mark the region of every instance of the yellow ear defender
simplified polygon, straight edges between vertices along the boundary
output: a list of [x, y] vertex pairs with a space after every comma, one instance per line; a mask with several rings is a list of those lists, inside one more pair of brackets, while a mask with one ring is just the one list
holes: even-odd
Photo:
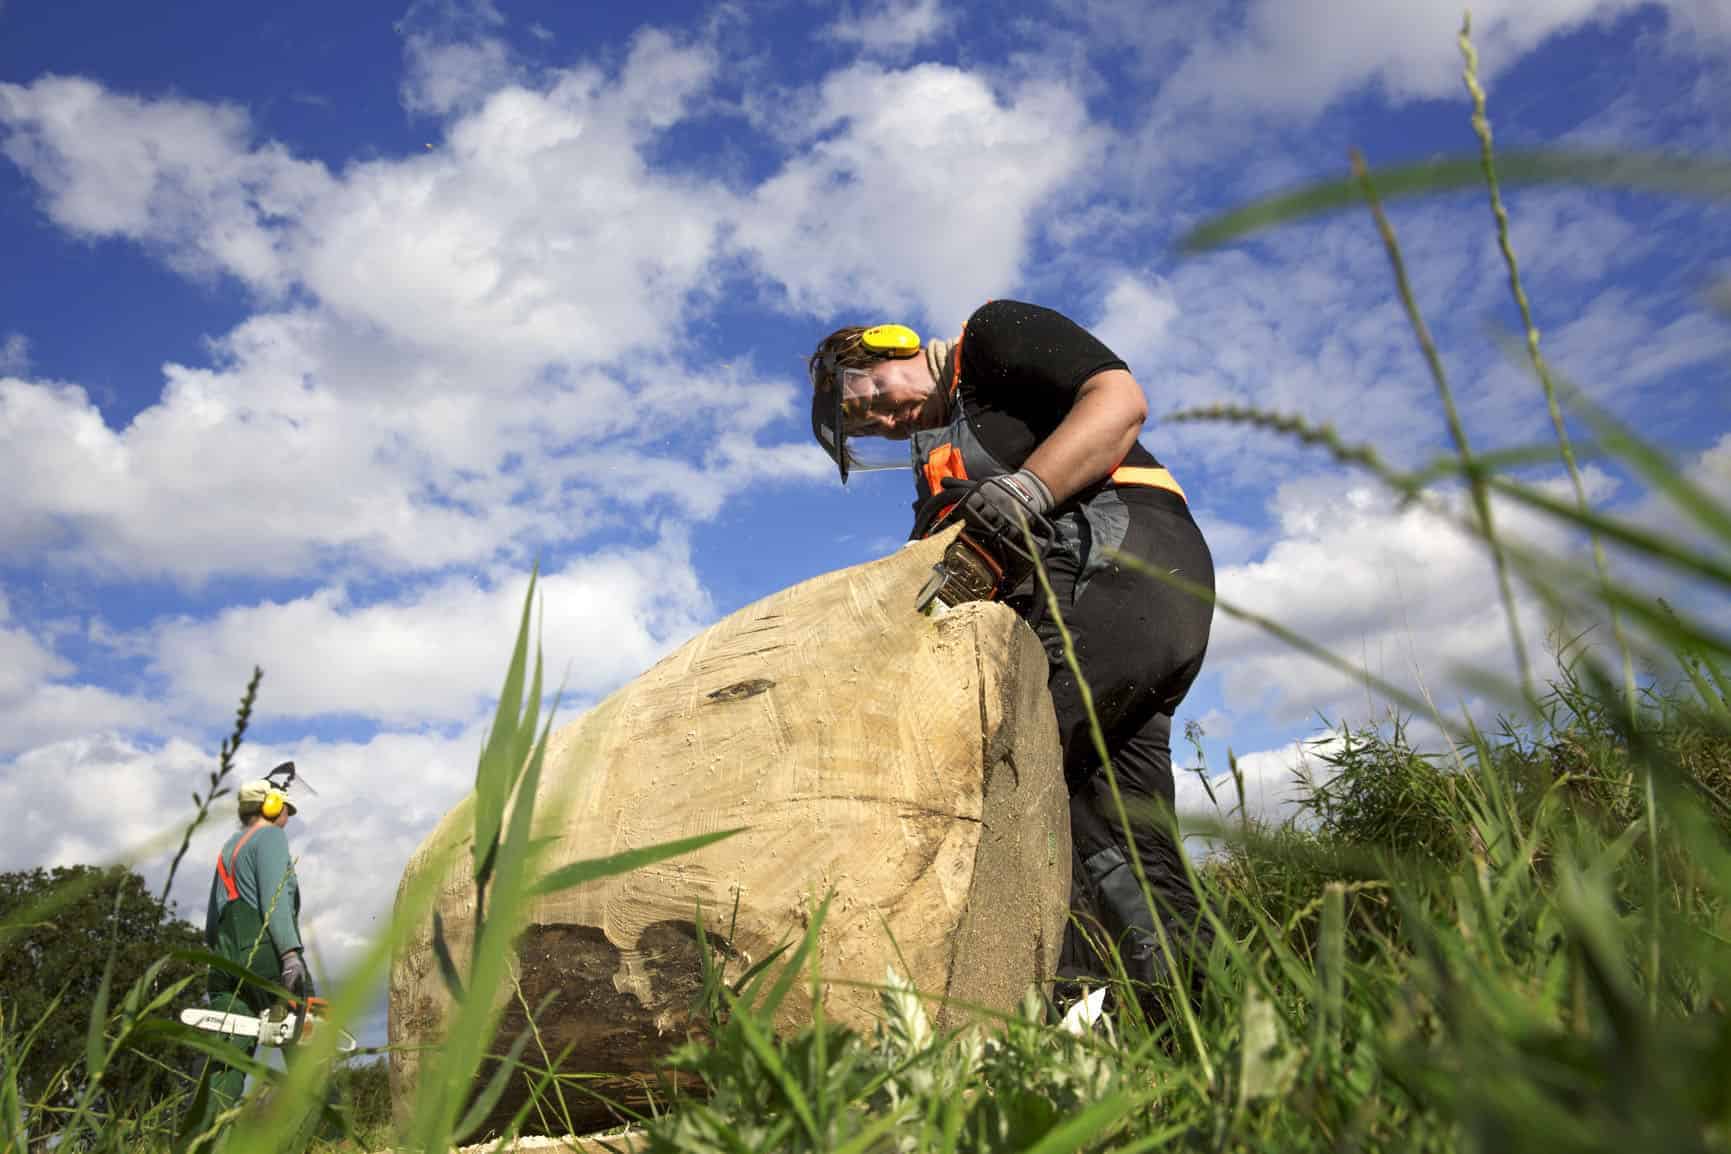
[[272, 820], [281, 813], [286, 803], [286, 794], [272, 787], [267, 792], [260, 809], [261, 814], [267, 819]]
[[873, 326], [860, 334], [860, 343], [872, 351], [897, 359], [911, 357], [919, 354], [923, 347], [917, 332], [906, 326], [892, 323]]

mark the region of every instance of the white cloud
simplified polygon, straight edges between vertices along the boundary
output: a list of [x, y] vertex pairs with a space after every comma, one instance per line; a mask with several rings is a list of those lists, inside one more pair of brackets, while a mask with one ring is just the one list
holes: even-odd
[[513, 375], [439, 357], [422, 357], [317, 313], [259, 315], [213, 345], [218, 368], [169, 367], [163, 398], [115, 431], [81, 388], [44, 382], [0, 380], [0, 484], [12, 497], [0, 506], [0, 546], [102, 574], [164, 574], [193, 583], [213, 574], [310, 575], [354, 561], [397, 574], [488, 563], [501, 555], [526, 564], [529, 545], [576, 541], [611, 526], [637, 533], [659, 513], [706, 519], [741, 488], [821, 475], [823, 459], [802, 443], [763, 442], [765, 427], [794, 411], [795, 384], [757, 380], [745, 367], [643, 360], [628, 379], [592, 370]]
[[1731, 6], [1723, 0], [1669, 0], [1666, 6], [1670, 17], [1668, 27], [1670, 45], [1676, 50], [1684, 52], [1707, 52], [1731, 43]]
[[[35, 746], [0, 764], [0, 806], [17, 825], [0, 850], [0, 863], [6, 868], [107, 862], [127, 850], [153, 845], [161, 851], [174, 824], [191, 813], [187, 797], [194, 788], [203, 788], [216, 759], [178, 738], [148, 749], [114, 735], [97, 731]], [[166, 872], [166, 853], [155, 879], [159, 885]], [[202, 893], [197, 911], [202, 922]]]
[[441, 116], [474, 107], [483, 97], [516, 79], [508, 45], [495, 34], [505, 21], [491, 0], [416, 0], [395, 27], [403, 39], [405, 75], [400, 91], [403, 106], [410, 112]]
[[940, 35], [957, 19], [946, 10], [941, 0], [882, 0], [855, 8], [847, 6], [823, 32], [837, 42], [857, 45], [864, 54], [875, 56], [897, 56], [928, 43]]
[[[1437, 442], [1442, 425], [1414, 420], [1433, 409], [1433, 390], [1397, 305], [1382, 289], [1381, 254], [1371, 233], [1339, 220], [1270, 237], [1271, 254], [1232, 250], [1185, 263], [1163, 280], [1124, 274], [1110, 281], [1097, 331], [1128, 363], [1148, 394], [1151, 416], [1143, 440], [1189, 484], [1264, 492], [1305, 460], [1314, 468], [1317, 452], [1241, 425], [1161, 425], [1161, 416], [1178, 410], [1220, 405], [1250, 406], [1282, 414], [1302, 414], [1314, 423], [1334, 423], [1349, 441], [1373, 441], [1396, 461], [1420, 456]], [[1452, 293], [1468, 266], [1458, 244], [1432, 263], [1414, 257], [1412, 264]]]
[[471, 106], [508, 81], [512, 73], [508, 49], [502, 41], [490, 39], [475, 42], [436, 44], [414, 39], [407, 50], [409, 73], [402, 87], [402, 103], [411, 112], [443, 115]]
[[108, 92], [89, 80], [48, 77], [29, 86], [0, 85], [0, 117], [5, 153], [38, 183], [51, 219], [76, 234], [134, 239], [162, 247], [178, 267], [202, 273], [224, 271], [259, 289], [278, 290], [302, 284], [326, 306], [412, 346], [496, 361], [506, 373], [546, 362], [593, 365], [644, 348], [668, 349], [704, 282], [731, 199], [718, 185], [658, 171], [643, 156], [654, 136], [676, 122], [715, 72], [714, 52], [650, 31], [638, 35], [618, 77], [584, 69], [555, 74], [544, 89], [507, 86], [477, 93], [450, 127], [443, 149], [407, 158], [354, 165], [338, 177], [274, 144], [253, 146], [247, 115], [237, 108], [176, 100], [142, 100]]
[[1100, 339], [1128, 362], [1134, 374], [1138, 363], [1153, 359], [1154, 351], [1170, 339], [1170, 327], [1183, 311], [1168, 280], [1158, 276], [1147, 280], [1129, 275], [1120, 275], [1110, 283], [1103, 302], [1101, 319], [1090, 328]]
[[1707, 487], [1708, 491], [1726, 503], [1731, 505], [1731, 432], [1721, 436], [1714, 446], [1703, 452], [1698, 459], [1696, 471], [1698, 479]]
[[0, 589], [0, 755], [97, 729], [146, 726], [152, 718], [150, 703], [92, 685], [76, 684], [76, 666], [56, 652], [48, 639], [12, 619], [9, 599]]
[[672, 124], [714, 73], [715, 59], [702, 47], [683, 47], [653, 31], [640, 36], [615, 83], [590, 69], [563, 73], [544, 91], [511, 86], [494, 92], [450, 128], [444, 149], [412, 159], [359, 165], [303, 218], [296, 249], [304, 281], [326, 306], [418, 347], [448, 350], [513, 368], [552, 361], [576, 365], [602, 363], [633, 352], [677, 348], [679, 330], [701, 296], [732, 201], [720, 185], [652, 168], [644, 156], [655, 135]]
[[[387, 723], [469, 722], [497, 690], [517, 626], [528, 576], [489, 574], [485, 582], [455, 577], [385, 600], [357, 603], [343, 587], [330, 587], [291, 601], [232, 607], [210, 619], [166, 621], [152, 629], [153, 671], [167, 680], [173, 698], [189, 716], [208, 716], [232, 700], [256, 663], [266, 671], [262, 693], [268, 715], [281, 719], [347, 714]], [[638, 674], [705, 624], [712, 611], [682, 542], [666, 541], [654, 548], [593, 554], [545, 576], [538, 586], [549, 693], [566, 677], [567, 701], [596, 697]]]
[[290, 282], [282, 225], [329, 191], [330, 179], [322, 165], [296, 160], [278, 144], [250, 146], [247, 114], [235, 107], [172, 99], [144, 100], [112, 94], [86, 79], [47, 76], [28, 86], [0, 83], [0, 127], [6, 131], [0, 150], [37, 182], [50, 218], [73, 234], [96, 237], [123, 237], [161, 248], [175, 267], [201, 276], [226, 271], [258, 289], [278, 291]]
[[[1450, 449], [1435, 386], [1395, 293], [1387, 257], [1368, 216], [1354, 213], [1277, 229], [1250, 242], [1185, 260], [1164, 273], [1107, 267], [1092, 329], [1128, 362], [1149, 395], [1151, 419], [1143, 439], [1186, 480], [1208, 481], [1208, 492], [1265, 492], [1299, 468], [1316, 468], [1324, 459], [1319, 450], [1239, 424], [1161, 425], [1164, 413], [1215, 405], [1249, 407], [1331, 425], [1350, 444], [1370, 444], [1395, 465], [1416, 465]], [[1646, 424], [1656, 405], [1694, 392], [1676, 388], [1684, 373], [1716, 373], [1731, 345], [1731, 330], [1667, 286], [1637, 296], [1624, 286], [1603, 287], [1663, 245], [1683, 241], [1688, 222], [1643, 230], [1603, 198], [1575, 191], [1532, 190], [1511, 198], [1511, 230], [1548, 357], [1618, 413]], [[1539, 387], [1486, 336], [1485, 318], [1511, 319], [1506, 273], [1489, 212], [1481, 200], [1456, 200], [1391, 206], [1416, 298], [1438, 344], [1469, 434], [1479, 449], [1547, 441], [1551, 434]]]
[[10, 333], [0, 344], [0, 376], [21, 376], [27, 372], [30, 364], [29, 341], [22, 333]]
[[1680, 369], [1708, 366], [1706, 375], [1723, 378], [1731, 361], [1731, 326], [1698, 311], [1656, 317], [1650, 305], [1619, 286], [1601, 292], [1580, 315], [1557, 328], [1549, 339], [1554, 360], [1566, 368], [1579, 365], [1579, 382], [1592, 391], [1609, 393], [1654, 386]]
[[[320, 558], [352, 552], [415, 569], [485, 556], [534, 523], [534, 514], [500, 500], [464, 509], [459, 502], [505, 488], [491, 473], [511, 426], [479, 424], [475, 415], [488, 411], [484, 398], [428, 400], [399, 409], [395, 397], [345, 396], [328, 376], [329, 328], [311, 316], [256, 317], [217, 346], [226, 368], [210, 370], [169, 366], [163, 398], [116, 432], [80, 388], [9, 380], [0, 384], [0, 470], [11, 498], [0, 510], [0, 542], [77, 566], [110, 572], [167, 573], [195, 578], [220, 572], [288, 573], [316, 567]], [[437, 437], [439, 431], [457, 432], [467, 420], [472, 434], [464, 448]], [[458, 471], [486, 469], [486, 480], [465, 481]]]
[[870, 308], [888, 317], [918, 314], [941, 330], [956, 328], [984, 299], [1019, 282], [1038, 210], [1084, 170], [1102, 140], [1075, 93], [1060, 85], [1029, 81], [1002, 99], [978, 75], [931, 63], [893, 72], [861, 63], [825, 78], [794, 158], [754, 191], [735, 232], [738, 243], [766, 275], [783, 288], [791, 308], [824, 316]]
[[[1171, 109], [1201, 103], [1229, 112], [1253, 112], [1293, 119], [1307, 118], [1356, 91], [1371, 87], [1391, 102], [1463, 96], [1462, 63], [1456, 40], [1461, 23], [1462, 5], [1443, 0], [1255, 0], [1241, 25], [1222, 21], [1197, 40], [1162, 91], [1160, 101]], [[1644, 0], [1492, 0], [1472, 6], [1473, 38], [1481, 58], [1481, 78], [1489, 79], [1551, 38], [1593, 24], [1605, 24], [1645, 8], [1664, 8], [1674, 28], [1696, 34], [1674, 39], [1675, 45], [1703, 52], [1724, 41], [1726, 22], [1724, 4], [1695, 0], [1655, 4]]]
[[1247, 817], [1252, 821], [1277, 825], [1293, 816], [1312, 783], [1326, 780], [1329, 770], [1320, 759], [1339, 745], [1338, 737], [1331, 733], [1319, 733], [1275, 749], [1247, 753], [1236, 756], [1237, 781], [1230, 768], [1210, 774], [1206, 785], [1196, 773], [1179, 774], [1176, 779], [1175, 809], [1183, 819], [1207, 819], [1230, 827]]
[[403, 105], [409, 112], [441, 116], [473, 107], [480, 99], [516, 78], [509, 47], [498, 35], [506, 20], [491, 0], [415, 0], [394, 27], [403, 40], [404, 78], [399, 92]]
[[[1222, 599], [1263, 615], [1411, 693], [1428, 688], [1446, 717], [1475, 697], [1458, 678], [1468, 668], [1512, 678], [1517, 666], [1488, 551], [1454, 522], [1466, 506], [1460, 493], [1449, 496], [1450, 518], [1416, 505], [1403, 511], [1373, 483], [1327, 474], [1283, 485], [1276, 500], [1280, 534], [1258, 561], [1220, 569], [1216, 583]], [[1369, 688], [1295, 651], [1255, 627], [1217, 613], [1208, 666], [1220, 675], [1227, 709], [1290, 722], [1319, 711], [1330, 718], [1375, 716], [1390, 704]], [[1500, 503], [1493, 506], [1500, 536], [1529, 548], [1579, 560], [1578, 543], [1558, 526], [1532, 514]], [[1516, 607], [1536, 676], [1543, 677], [1548, 620], [1535, 597], [1516, 581]], [[1588, 472], [1589, 496], [1602, 502], [1611, 484], [1602, 473]], [[1596, 622], [1574, 621], [1575, 630]]]

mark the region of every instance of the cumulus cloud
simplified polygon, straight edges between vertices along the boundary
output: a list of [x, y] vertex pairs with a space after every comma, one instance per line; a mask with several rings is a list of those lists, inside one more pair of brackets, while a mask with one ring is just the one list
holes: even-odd
[[[363, 601], [336, 585], [297, 599], [228, 608], [210, 619], [182, 619], [161, 623], [149, 632], [154, 669], [191, 716], [208, 715], [230, 701], [256, 662], [268, 671], [269, 714], [280, 719], [349, 714], [387, 724], [468, 722], [497, 691], [521, 611], [527, 576], [488, 576], [485, 581], [451, 578], [385, 600]], [[568, 701], [593, 698], [638, 674], [706, 623], [713, 612], [683, 543], [671, 539], [653, 548], [592, 553], [544, 577], [538, 585], [536, 620], [544, 638], [549, 688], [565, 683]]]
[[840, 43], [856, 45], [865, 54], [883, 56], [900, 55], [928, 43], [945, 31], [954, 21], [954, 16], [946, 10], [941, 0], [884, 0], [880, 3], [843, 8], [842, 12], [825, 30], [825, 35]]
[[160, 249], [177, 268], [199, 275], [228, 273], [261, 290], [282, 290], [292, 278], [283, 226], [328, 192], [331, 178], [322, 165], [298, 160], [276, 143], [252, 146], [247, 115], [241, 108], [168, 98], [147, 100], [112, 93], [86, 78], [47, 76], [27, 86], [0, 83], [0, 150], [36, 182], [51, 220], [78, 236], [128, 238]]
[[114, 430], [82, 388], [49, 382], [0, 381], [0, 471], [13, 498], [0, 510], [0, 542], [103, 572], [173, 574], [198, 579], [210, 573], [291, 573], [318, 566], [319, 558], [355, 552], [401, 567], [435, 566], [487, 554], [533, 523], [533, 514], [503, 500], [466, 509], [458, 502], [499, 481], [464, 481], [455, 471], [497, 462], [497, 438], [482, 437], [451, 453], [461, 422], [484, 408], [479, 399], [395, 409], [391, 399], [347, 396], [324, 376], [322, 323], [308, 316], [265, 316], [249, 322], [218, 346], [227, 367], [203, 370], [171, 365], [161, 400], [138, 414], [125, 429]]
[[[1446, 494], [1439, 510], [1423, 503], [1402, 509], [1380, 486], [1335, 475], [1318, 475], [1282, 485], [1274, 504], [1280, 530], [1258, 560], [1220, 569], [1216, 582], [1222, 599], [1267, 617], [1413, 695], [1429, 692], [1446, 716], [1483, 706], [1466, 675], [1481, 673], [1513, 680], [1518, 667], [1488, 550], [1460, 524], [1472, 515], [1462, 492]], [[1230, 711], [1289, 723], [1319, 712], [1332, 718], [1366, 718], [1390, 707], [1378, 691], [1289, 648], [1257, 627], [1218, 614], [1208, 656]], [[1519, 507], [1493, 502], [1499, 536], [1524, 548], [1579, 565], [1585, 560], [1581, 540], [1566, 527]], [[1516, 612], [1536, 676], [1543, 677], [1547, 639], [1557, 625], [1536, 594], [1515, 581]], [[1591, 468], [1586, 475], [1589, 498], [1602, 506], [1616, 482]], [[1567, 634], [1604, 625], [1596, 614], [1568, 622]], [[1553, 495], [1567, 498], [1566, 482], [1546, 482]]]
[[577, 541], [603, 525], [642, 521], [656, 502], [684, 517], [709, 517], [743, 484], [818, 476], [821, 462], [806, 446], [765, 441], [763, 430], [793, 411], [794, 374], [765, 382], [748, 365], [720, 363], [681, 335], [704, 304], [734, 197], [720, 186], [650, 162], [655, 136], [683, 119], [715, 75], [714, 49], [647, 29], [614, 73], [581, 66], [529, 85], [507, 83], [453, 104], [442, 147], [431, 153], [357, 164], [336, 175], [253, 138], [245, 113], [232, 107], [116, 95], [89, 81], [48, 77], [28, 86], [0, 85], [0, 127], [6, 152], [38, 184], [49, 217], [77, 234], [141, 240], [181, 267], [224, 271], [263, 291], [296, 290], [299, 308], [261, 312], [212, 343], [210, 366], [167, 365], [160, 399], [116, 429], [76, 382], [6, 379], [0, 386], [0, 471], [13, 499], [0, 510], [0, 543], [108, 574], [161, 574], [195, 582], [213, 573], [307, 575], [355, 560], [399, 572], [485, 563], [530, 541]]
[[561, 74], [546, 88], [507, 87], [493, 92], [449, 128], [444, 149], [420, 157], [359, 165], [303, 216], [297, 247], [303, 281], [327, 307], [417, 347], [448, 350], [510, 368], [541, 363], [598, 364], [634, 352], [677, 348], [679, 329], [698, 304], [733, 198], [719, 184], [652, 167], [644, 154], [714, 74], [714, 55], [701, 46], [681, 46], [659, 32], [641, 34], [617, 78], [584, 68]]
[[[1386, 255], [1369, 219], [1353, 214], [1278, 229], [1249, 243], [1189, 259], [1162, 273], [1125, 268], [1106, 275], [1092, 328], [1128, 362], [1149, 395], [1151, 419], [1144, 440], [1186, 476], [1208, 480], [1210, 490], [1265, 492], [1299, 468], [1317, 468], [1319, 451], [1240, 424], [1160, 425], [1162, 414], [1220, 404], [1254, 408], [1332, 425], [1348, 443], [1373, 445], [1395, 464], [1416, 465], [1450, 449], [1437, 391], [1394, 291]], [[1568, 372], [1613, 411], [1646, 423], [1679, 395], [1678, 383], [1725, 359], [1731, 330], [1669, 285], [1641, 294], [1605, 283], [1650, 255], [1658, 232], [1641, 230], [1604, 199], [1577, 192], [1540, 191], [1511, 198], [1511, 230], [1552, 365]], [[1482, 201], [1396, 205], [1391, 209], [1416, 297], [1442, 353], [1468, 433], [1481, 449], [1549, 440], [1550, 430], [1539, 388], [1522, 365], [1510, 364], [1485, 331], [1486, 319], [1510, 317], [1506, 272]]]
[[[1231, 111], [1250, 111], [1288, 118], [1309, 117], [1355, 91], [1371, 87], [1391, 102], [1457, 96], [1462, 90], [1462, 65], [1455, 38], [1461, 23], [1461, 5], [1438, 0], [1391, 3], [1375, 0], [1255, 0], [1241, 21], [1220, 18], [1193, 46], [1162, 91], [1161, 101], [1173, 107], [1200, 103]], [[1473, 6], [1473, 37], [1481, 57], [1481, 76], [1490, 77], [1553, 37], [1593, 24], [1606, 24], [1646, 8], [1663, 9], [1675, 30], [1688, 33], [1673, 42], [1702, 52], [1724, 43], [1727, 23], [1723, 6], [1701, 0], [1673, 0], [1655, 5], [1648, 0], [1548, 0], [1544, 3], [1493, 0]]]
[[[455, 103], [443, 147], [426, 155], [356, 164], [338, 175], [253, 139], [238, 108], [117, 96], [88, 81], [53, 78], [0, 88], [7, 153], [39, 184], [50, 216], [71, 231], [145, 241], [183, 266], [223, 270], [262, 290], [304, 289], [313, 304], [291, 312], [262, 313], [213, 343], [213, 367], [168, 365], [162, 399], [116, 430], [75, 382], [7, 381], [0, 396], [0, 432], [15, 500], [0, 515], [0, 540], [102, 571], [198, 578], [211, 573], [305, 574], [348, 557], [410, 570], [483, 562], [516, 541], [578, 538], [594, 527], [592, 492], [634, 504], [664, 496], [688, 515], [712, 515], [729, 492], [750, 481], [816, 475], [817, 459], [804, 446], [763, 444], [758, 432], [790, 411], [793, 382], [758, 383], [741, 367], [682, 363], [679, 333], [701, 302], [730, 221], [738, 244], [789, 282], [790, 295], [841, 308], [844, 279], [879, 259], [884, 229], [913, 228], [896, 246], [916, 256], [875, 305], [921, 300], [929, 313], [958, 319], [996, 286], [1014, 281], [1035, 205], [1073, 170], [1087, 151], [1084, 110], [1063, 90], [1027, 88], [1003, 104], [979, 78], [948, 69], [854, 70], [824, 88], [825, 122], [836, 134], [742, 203], [720, 186], [654, 166], [646, 156], [655, 135], [680, 120], [715, 75], [714, 50], [652, 30], [638, 34], [617, 74], [581, 67]], [[839, 247], [825, 233], [838, 208], [818, 187], [841, 179], [863, 181], [866, 202], [918, 195], [920, 212], [865, 212]], [[995, 190], [988, 206], [954, 197], [948, 178]], [[903, 160], [868, 164], [894, 137]]]
[[0, 375], [10, 375], [21, 376], [28, 371], [30, 363], [28, 339], [21, 333], [9, 333], [0, 344]]
[[[215, 759], [189, 742], [174, 738], [148, 747], [109, 733], [94, 731], [37, 745], [0, 764], [0, 804], [16, 823], [16, 831], [0, 849], [0, 869], [107, 862], [127, 851], [146, 851], [162, 857], [154, 877], [159, 885], [165, 874], [176, 815], [191, 816], [188, 794], [203, 785]], [[196, 910], [202, 914], [202, 893]]]
[[1230, 768], [1209, 774], [1206, 783], [1198, 773], [1181, 773], [1176, 779], [1175, 808], [1181, 819], [1191, 822], [1208, 821], [1230, 826], [1242, 820], [1277, 825], [1297, 815], [1299, 802], [1314, 784], [1325, 781], [1331, 772], [1323, 759], [1340, 744], [1337, 734], [1321, 733], [1275, 748], [1238, 755], [1235, 760], [1238, 776], [1236, 780]]
[[144, 726], [153, 716], [148, 702], [92, 685], [77, 683], [77, 666], [56, 652], [50, 640], [13, 617], [9, 597], [0, 589], [0, 756], [95, 729]]
[[305, 575], [355, 561], [398, 574], [486, 564], [501, 556], [523, 561], [528, 542], [576, 542], [606, 527], [637, 533], [660, 512], [706, 519], [743, 486], [818, 476], [823, 460], [802, 443], [779, 445], [765, 438], [767, 427], [794, 411], [792, 380], [762, 381], [742, 367], [646, 361], [628, 377], [592, 370], [491, 378], [478, 368], [391, 348], [320, 313], [258, 315], [216, 344], [217, 368], [168, 367], [163, 397], [116, 431], [82, 388], [50, 382], [0, 380], [0, 480], [12, 498], [0, 506], [0, 544], [101, 574], [161, 574], [196, 583], [213, 574]]
[[403, 38], [405, 75], [400, 94], [404, 107], [412, 112], [442, 116], [469, 107], [515, 78], [508, 45], [496, 35], [506, 21], [491, 0], [417, 0], [397, 23], [397, 31]]
[[669, 348], [717, 246], [729, 197], [718, 185], [656, 170], [643, 156], [655, 135], [670, 126], [714, 72], [713, 52], [650, 30], [640, 35], [617, 77], [582, 68], [557, 74], [542, 88], [486, 87], [450, 126], [443, 149], [417, 156], [358, 164], [337, 176], [273, 143], [254, 145], [247, 115], [239, 108], [170, 99], [146, 100], [113, 93], [86, 79], [47, 77], [28, 86], [0, 85], [3, 151], [39, 185], [49, 217], [76, 234], [138, 240], [162, 248], [177, 266], [202, 273], [226, 272], [261, 290], [305, 287], [326, 307], [414, 347], [490, 359], [508, 370], [542, 363], [597, 364], [633, 350]]
[[736, 225], [735, 240], [796, 310], [826, 316], [864, 307], [907, 318], [916, 314], [940, 328], [955, 328], [987, 297], [1018, 283], [1038, 209], [1081, 173], [1102, 141], [1075, 92], [1061, 85], [1030, 81], [1001, 97], [979, 74], [930, 63], [895, 72], [860, 63], [825, 78], [795, 156], [753, 192]]
[[1697, 477], [1712, 494], [1725, 503], [1731, 504], [1731, 432], [1721, 436], [1715, 444], [1700, 455], [1696, 469]]

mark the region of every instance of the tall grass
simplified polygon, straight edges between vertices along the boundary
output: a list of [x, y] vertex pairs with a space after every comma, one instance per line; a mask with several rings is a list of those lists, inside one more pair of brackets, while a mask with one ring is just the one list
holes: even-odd
[[[1460, 37], [1480, 154], [1382, 173], [1356, 162], [1353, 177], [1274, 198], [1201, 227], [1188, 240], [1196, 248], [1353, 203], [1369, 207], [1420, 350], [1448, 414], [1453, 456], [1410, 471], [1300, 415], [1235, 408], [1178, 415], [1279, 430], [1435, 509], [1480, 539], [1496, 567], [1518, 682], [1480, 678], [1506, 705], [1494, 726], [1449, 715], [1277, 623], [1223, 600], [1217, 606], [1378, 689], [1397, 712], [1382, 726], [1343, 727], [1318, 755], [1326, 770], [1301, 795], [1299, 820], [1268, 826], [1243, 813], [1206, 831], [1222, 848], [1190, 877], [1214, 935], [1195, 1001], [1168, 990], [1173, 1014], [1151, 1020], [1118, 967], [1117, 1013], [1080, 1035], [1059, 1029], [1041, 991], [986, 1024], [936, 1032], [922, 995], [888, 972], [877, 1030], [860, 1035], [822, 1017], [788, 1037], [768, 1025], [795, 982], [823, 983], [819, 904], [803, 940], [740, 973], [721, 949], [704, 949], [703, 1034], [672, 1059], [703, 1091], [662, 1102], [631, 1140], [658, 1151], [1484, 1150], [1727, 1150], [1731, 1137], [1731, 640], [1708, 612], [1660, 603], [1612, 571], [1602, 541], [1655, 569], [1687, 576], [1706, 599], [1731, 594], [1731, 512], [1653, 447], [1591, 403], [1545, 362], [1500, 199], [1503, 184], [1583, 181], [1698, 196], [1731, 194], [1727, 168], [1667, 158], [1496, 154], [1466, 27]], [[469, 957], [439, 956], [455, 1004], [444, 1045], [427, 1056], [400, 1146], [429, 1152], [475, 1136], [510, 1078], [527, 1078], [542, 1127], [556, 1123], [577, 1080], [535, 1035], [495, 1037], [509, 986], [509, 954], [530, 897], [705, 845], [706, 838], [550, 871], [529, 838], [546, 745], [540, 657], [527, 658], [532, 581], [493, 726], [477, 768], [472, 876], [486, 897]], [[326, 1113], [335, 1031], [318, 1034], [285, 1074], [265, 1069], [164, 1017], [192, 993], [183, 982], [156, 989], [154, 973], [93, 1005], [75, 1109], [52, 1114], [17, 1090], [34, 1026], [0, 1013], [0, 1130], [6, 1148], [187, 1150], [218, 1136], [187, 1134], [180, 1121], [199, 1084], [164, 1102], [105, 1098], [102, 1075], [118, 1052], [164, 1041], [250, 1070], [256, 1088], [223, 1124], [229, 1151], [307, 1150], [321, 1125], [350, 1123]], [[1524, 332], [1518, 344], [1557, 441], [1541, 450], [1478, 452], [1465, 437], [1436, 348], [1407, 288], [1399, 239], [1383, 202], [1461, 186], [1482, 183]], [[1568, 421], [1591, 430], [1591, 452], [1643, 479], [1708, 546], [1589, 507]], [[352, 1024], [377, 992], [394, 945], [431, 916], [435, 868], [428, 868], [331, 1000], [336, 1024]], [[1519, 505], [1586, 542], [1591, 561], [1543, 553], [1499, 529], [1498, 504]], [[1535, 667], [1514, 612], [1518, 588], [1535, 594], [1576, 631], [1555, 633], [1549, 671]], [[1557, 500], [1530, 478], [1533, 467], [1562, 467], [1573, 499]], [[1442, 749], [1417, 749], [1407, 737], [1417, 716], [1446, 736]], [[1611, 625], [1618, 669], [1586, 641], [1600, 621]]]

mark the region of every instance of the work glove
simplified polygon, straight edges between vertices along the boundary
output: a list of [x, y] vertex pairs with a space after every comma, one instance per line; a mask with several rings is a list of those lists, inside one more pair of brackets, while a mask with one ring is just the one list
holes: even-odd
[[284, 952], [280, 955], [281, 969], [281, 980], [280, 984], [299, 996], [312, 996], [312, 987], [303, 952], [299, 947]]
[[954, 478], [945, 478], [942, 487], [945, 491], [955, 490], [955, 497], [962, 498], [958, 512], [972, 528], [991, 538], [999, 538], [1018, 546], [1024, 541], [1021, 523], [1027, 521], [1038, 539], [1045, 514], [1052, 510], [1052, 493], [1037, 475], [1025, 468], [1013, 473], [989, 479], [976, 485]]

